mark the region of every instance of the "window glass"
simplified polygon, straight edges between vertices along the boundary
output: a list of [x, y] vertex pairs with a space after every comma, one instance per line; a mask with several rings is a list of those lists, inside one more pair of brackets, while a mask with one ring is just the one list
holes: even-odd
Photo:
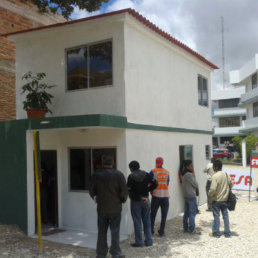
[[210, 153], [211, 153], [210, 150], [210, 145], [205, 145], [205, 154], [206, 160], [210, 159], [211, 158]]
[[252, 77], [252, 89], [256, 88], [257, 86], [257, 74], [253, 74]]
[[89, 190], [89, 186], [91, 174], [91, 154], [90, 149], [70, 149], [70, 189], [73, 190]]
[[109, 155], [114, 157], [114, 168], [116, 168], [116, 149], [112, 148], [108, 148], [104, 149], [94, 149], [92, 150], [93, 164], [93, 172], [94, 172], [102, 167], [102, 163], [101, 159], [102, 155]]
[[116, 148], [100, 148], [96, 149], [88, 148], [71, 148], [70, 151], [70, 190], [89, 190], [90, 185], [91, 175], [98, 169], [102, 168], [102, 162], [101, 158], [104, 154], [113, 156], [115, 161], [114, 168], [116, 168]]
[[107, 85], [112, 85], [112, 46], [111, 42], [108, 42], [100, 44], [90, 46], [89, 50], [90, 60], [90, 87], [95, 87]]
[[258, 117], [258, 102], [255, 102], [253, 105], [253, 117]]
[[75, 49], [67, 50], [67, 89], [70, 90], [84, 89], [93, 87], [97, 87], [109, 85], [112, 85], [113, 81], [112, 76], [112, 42], [110, 41], [87, 46], [81, 47]]
[[199, 105], [206, 106], [208, 106], [208, 86], [207, 79], [200, 75], [198, 75], [198, 101]]
[[236, 127], [240, 126], [240, 117], [227, 117], [223, 118], [219, 118], [219, 127]]
[[179, 151], [180, 161], [180, 165], [184, 159], [185, 161], [186, 159], [194, 161], [193, 160], [193, 156], [192, 149], [193, 149], [192, 145], [182, 145], [184, 146], [179, 146]]
[[73, 90], [87, 88], [88, 86], [88, 77], [87, 73], [88, 69], [87, 64], [87, 48], [80, 48], [76, 49], [67, 51], [67, 84], [68, 90]]
[[219, 100], [219, 108], [228, 108], [237, 107], [239, 103], [239, 100], [241, 99], [237, 98], [233, 98], [235, 99], [231, 99]]

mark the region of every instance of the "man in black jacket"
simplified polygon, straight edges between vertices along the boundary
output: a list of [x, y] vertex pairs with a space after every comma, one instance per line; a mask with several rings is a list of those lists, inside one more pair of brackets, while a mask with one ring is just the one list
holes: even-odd
[[149, 173], [146, 172], [139, 169], [141, 167], [137, 161], [131, 161], [129, 164], [130, 171], [132, 172], [128, 177], [127, 185], [129, 192], [129, 196], [131, 200], [131, 213], [134, 224], [135, 238], [135, 243], [131, 244], [131, 246], [136, 247], [142, 247], [143, 245], [141, 234], [142, 234], [142, 223], [143, 223], [145, 242], [145, 246], [152, 246], [152, 239], [150, 219], [150, 209], [149, 192], [155, 189], [158, 184], [156, 180], [151, 177]]
[[98, 257], [106, 257], [108, 251], [107, 238], [107, 233], [108, 227], [110, 227], [111, 235], [111, 246], [109, 251], [113, 258], [125, 257], [121, 255], [121, 250], [119, 244], [119, 236], [121, 216], [122, 204], [127, 200], [128, 194], [125, 178], [123, 174], [120, 171], [113, 169], [114, 163], [114, 159], [112, 156], [102, 155], [102, 161], [103, 169], [97, 171], [93, 174], [91, 187], [90, 190], [90, 196], [97, 202], [98, 224], [98, 233], [97, 248], [96, 252]]

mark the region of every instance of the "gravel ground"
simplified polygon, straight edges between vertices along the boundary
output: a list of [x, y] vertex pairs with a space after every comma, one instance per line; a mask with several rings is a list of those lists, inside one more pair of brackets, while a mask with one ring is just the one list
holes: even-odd
[[[124, 241], [120, 245], [123, 253], [128, 258], [155, 257], [258, 257], [258, 227], [257, 223], [258, 209], [258, 201], [257, 194], [253, 192], [253, 197], [249, 203], [248, 199], [248, 192], [236, 192], [239, 196], [237, 206], [235, 211], [229, 212], [229, 216], [232, 238], [226, 238], [222, 235], [219, 239], [207, 236], [211, 230], [211, 226], [213, 219], [212, 213], [206, 211], [206, 205], [199, 207], [201, 213], [196, 216], [196, 226], [197, 230], [201, 231], [201, 235], [192, 235], [182, 232], [182, 216], [178, 216], [173, 219], [168, 221], [166, 227], [166, 235], [162, 238], [157, 235], [153, 236], [153, 246], [141, 248], [134, 248], [130, 246], [130, 241], [134, 243], [134, 237]], [[17, 227], [13, 226], [0, 225], [0, 257], [43, 257], [65, 257], [69, 258], [86, 257], [95, 257], [95, 250], [91, 249], [50, 242], [43, 240], [43, 250], [39, 253], [37, 239], [30, 238], [20, 231]], [[221, 218], [221, 232], [223, 235], [223, 222]], [[258, 177], [256, 172], [255, 186], [256, 184]]]
[[[126, 257], [138, 258], [143, 257], [208, 257], [258, 257], [258, 227], [257, 223], [258, 205], [258, 200], [254, 198], [249, 202], [247, 197], [243, 197], [239, 196], [236, 211], [230, 213], [229, 215], [232, 234], [232, 238], [226, 238], [222, 235], [219, 239], [209, 237], [208, 234], [211, 230], [211, 226], [213, 219], [212, 213], [206, 211], [206, 204], [199, 208], [201, 213], [196, 216], [196, 227], [203, 234], [199, 235], [192, 235], [182, 232], [182, 217], [179, 216], [167, 222], [166, 231], [166, 236], [162, 238], [154, 234], [152, 247], [136, 248], [130, 247], [130, 239], [121, 243], [121, 248]], [[43, 251], [39, 253], [38, 249], [37, 240], [28, 237], [14, 226], [10, 226], [0, 225], [0, 257], [77, 257], [95, 257], [95, 250], [91, 249], [49, 242], [43, 240]], [[134, 237], [131, 237], [131, 242], [133, 242]], [[223, 222], [221, 229], [223, 232]]]

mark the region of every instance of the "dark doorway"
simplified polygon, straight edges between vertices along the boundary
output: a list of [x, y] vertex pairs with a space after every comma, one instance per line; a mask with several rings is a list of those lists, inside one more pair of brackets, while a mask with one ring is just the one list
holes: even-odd
[[41, 219], [43, 228], [58, 227], [58, 206], [57, 171], [57, 152], [54, 150], [41, 150], [41, 162], [42, 182], [40, 183], [41, 205]]

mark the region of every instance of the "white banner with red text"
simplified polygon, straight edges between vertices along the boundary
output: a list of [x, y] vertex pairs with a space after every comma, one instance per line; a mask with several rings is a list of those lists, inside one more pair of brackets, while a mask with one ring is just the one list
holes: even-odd
[[227, 170], [224, 170], [231, 178], [234, 185], [233, 188], [235, 190], [249, 190], [249, 184], [250, 186], [250, 190], [254, 190], [254, 183], [253, 185], [254, 179], [254, 174], [253, 172], [250, 178], [250, 172], [246, 171], [232, 170], [225, 169]]

